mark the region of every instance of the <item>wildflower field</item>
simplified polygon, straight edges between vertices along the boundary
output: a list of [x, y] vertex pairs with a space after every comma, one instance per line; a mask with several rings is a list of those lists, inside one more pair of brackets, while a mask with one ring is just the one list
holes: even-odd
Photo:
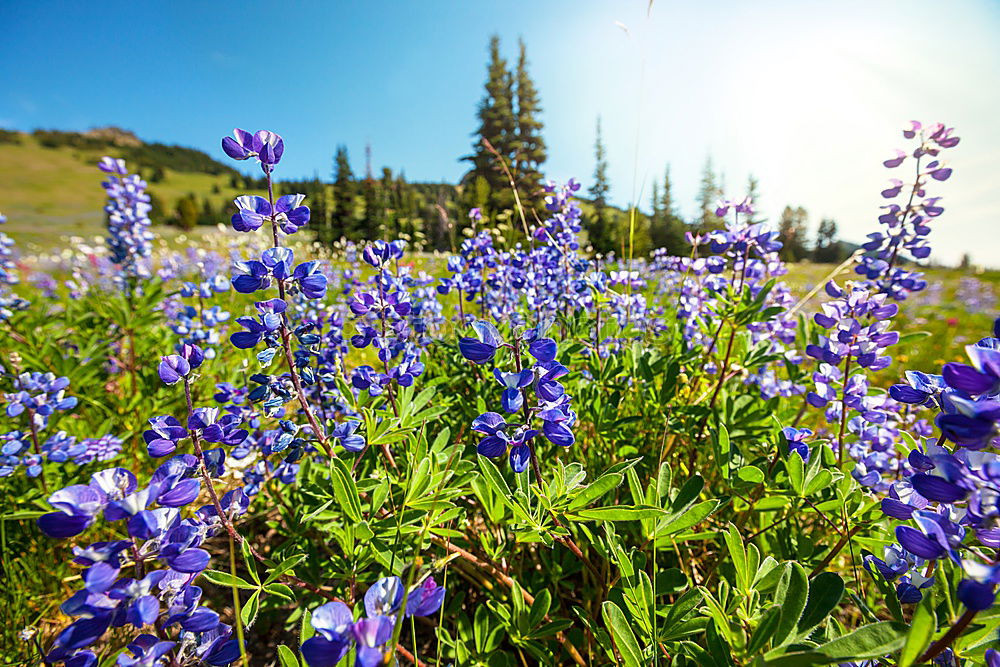
[[715, 211], [725, 227], [686, 238], [690, 254], [595, 254], [582, 229], [577, 182], [547, 184], [537, 207], [513, 194], [513, 217], [500, 225], [475, 207], [454, 253], [418, 252], [401, 238], [313, 244], [309, 199], [281, 185], [284, 140], [274, 131], [236, 131], [222, 140], [219, 154], [257, 167], [262, 187], [236, 197], [225, 229], [163, 243], [152, 231], [147, 184], [114, 154], [102, 160], [107, 228], [105, 245], [21, 255], [17, 239], [0, 234], [0, 559], [0, 663], [59, 665], [503, 666], [528, 665], [715, 666], [895, 665], [1000, 665], [1000, 610], [993, 604], [1000, 577], [1000, 400], [1000, 275], [926, 268], [952, 173], [946, 153], [960, 141], [950, 127], [914, 122], [885, 142], [887, 184], [864, 184], [883, 197], [866, 243], [843, 264], [784, 264], [776, 232], [755, 221], [751, 199], [721, 200]]

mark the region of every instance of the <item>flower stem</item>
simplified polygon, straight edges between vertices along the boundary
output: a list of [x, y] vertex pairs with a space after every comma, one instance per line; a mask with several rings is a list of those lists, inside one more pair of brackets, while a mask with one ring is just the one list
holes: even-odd
[[236, 628], [237, 638], [242, 664], [246, 667], [249, 665], [245, 647], [244, 631], [240, 606], [240, 601], [239, 590], [235, 583], [236, 577], [236, 559], [235, 555], [236, 545], [231, 533], [229, 539], [230, 574], [233, 576], [233, 582], [231, 586], [234, 609], [234, 623]]
[[[298, 371], [295, 365], [290, 343], [290, 334], [287, 315], [284, 311], [280, 319], [280, 335], [283, 351], [283, 355], [287, 364], [296, 396], [314, 435], [327, 456], [334, 457], [334, 452], [328, 443], [326, 434], [317, 421], [306, 397]], [[270, 217], [274, 248], [280, 247], [280, 241], [274, 207], [273, 183], [270, 169], [266, 169], [265, 173], [267, 178], [268, 198], [271, 212]], [[286, 292], [283, 279], [277, 281], [279, 297], [287, 303]]]
[[49, 488], [45, 476], [45, 468], [41, 461], [42, 455], [39, 440], [37, 428], [35, 421], [35, 411], [29, 408], [27, 411], [31, 437], [35, 454], [39, 457], [39, 463], [40, 471], [38, 478], [45, 493], [49, 495]]
[[925, 663], [929, 662], [949, 647], [954, 640], [961, 634], [972, 621], [978, 612], [975, 610], [967, 609], [955, 624], [940, 638], [931, 645], [923, 655], [919, 658], [918, 663]]

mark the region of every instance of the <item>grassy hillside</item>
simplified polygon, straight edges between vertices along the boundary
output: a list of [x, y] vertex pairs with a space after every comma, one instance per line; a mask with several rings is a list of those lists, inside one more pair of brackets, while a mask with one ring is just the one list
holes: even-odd
[[[103, 175], [95, 166], [102, 155], [127, 156], [136, 149], [126, 146], [106, 145], [102, 147], [44, 146], [37, 137], [22, 133], [17, 136], [18, 143], [0, 143], [0, 211], [9, 218], [3, 231], [15, 237], [22, 248], [50, 248], [58, 244], [60, 238], [73, 235], [88, 237], [102, 235], [104, 230], [103, 206], [105, 199], [101, 184]], [[165, 167], [161, 181], [150, 184], [149, 191], [162, 202], [161, 219], [172, 212], [178, 200], [190, 193], [209, 199], [217, 210], [239, 193], [230, 184], [231, 172], [220, 164], [220, 173], [180, 172]], [[177, 232], [172, 228], [160, 224], [157, 234], [169, 236]], [[147, 180], [154, 168], [138, 164]]]

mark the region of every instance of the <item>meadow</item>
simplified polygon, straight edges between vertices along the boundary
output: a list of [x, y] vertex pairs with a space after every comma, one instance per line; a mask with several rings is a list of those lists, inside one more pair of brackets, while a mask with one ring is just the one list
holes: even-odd
[[[512, 190], [513, 209], [500, 226], [476, 207], [456, 252], [421, 252], [401, 238], [318, 244], [311, 234], [309, 200], [279, 188], [284, 141], [272, 131], [237, 132], [223, 140], [220, 155], [259, 166], [264, 188], [230, 192], [217, 176], [166, 174], [179, 193], [202, 187], [234, 200], [227, 223], [190, 234], [151, 224], [147, 184], [115, 156], [100, 158], [73, 182], [95, 186], [25, 193], [0, 241], [0, 531], [0, 655], [3, 664], [129, 665], [545, 665], [706, 666], [893, 665], [1000, 666], [1000, 611], [996, 606], [1000, 430], [1000, 272], [926, 267], [936, 235], [947, 230], [948, 150], [959, 142], [950, 127], [914, 123], [903, 130], [904, 152], [886, 137], [886, 179], [905, 173], [885, 188], [866, 245], [841, 265], [781, 262], [776, 231], [754, 221], [753, 201], [739, 197], [717, 203], [720, 229], [688, 231], [689, 255], [600, 255], [588, 247], [576, 182], [548, 184], [537, 208]], [[59, 226], [74, 197], [94, 208], [94, 217]], [[48, 168], [81, 169], [77, 158]], [[103, 238], [90, 235], [97, 220], [107, 227]]]

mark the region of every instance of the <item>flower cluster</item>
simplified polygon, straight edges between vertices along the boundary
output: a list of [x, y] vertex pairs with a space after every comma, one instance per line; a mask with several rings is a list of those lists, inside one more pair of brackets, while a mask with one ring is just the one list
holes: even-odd
[[[173, 307], [171, 328], [181, 339], [177, 345], [178, 349], [185, 344], [197, 346], [203, 350], [206, 358], [213, 359], [216, 354], [216, 347], [220, 341], [222, 328], [229, 319], [231, 314], [217, 305], [210, 306], [206, 303], [217, 294], [227, 292], [230, 288], [230, 282], [222, 275], [215, 272], [214, 268], [202, 263], [202, 270], [211, 276], [197, 282], [185, 281], [180, 288], [178, 303]], [[185, 303], [182, 299], [194, 299], [195, 303]]]
[[[993, 606], [995, 585], [1000, 582], [1000, 568], [993, 562], [983, 563], [974, 543], [990, 548], [1000, 547], [1000, 531], [996, 528], [1000, 515], [996, 500], [1000, 492], [1000, 457], [996, 452], [1000, 439], [1000, 318], [994, 325], [994, 335], [966, 348], [972, 364], [946, 363], [939, 376], [909, 371], [907, 384], [894, 385], [890, 393], [899, 402], [936, 409], [935, 422], [942, 434], [938, 441], [928, 439], [923, 446], [908, 453], [906, 477], [893, 483], [881, 506], [887, 516], [914, 524], [899, 524], [894, 532], [899, 546], [892, 546], [895, 557], [885, 560], [871, 559], [888, 581], [905, 574], [910, 578], [896, 589], [902, 601], [920, 600], [919, 590], [927, 584], [916, 571], [923, 567], [931, 571], [933, 560], [948, 559], [960, 566], [966, 575], [957, 588], [957, 596], [969, 609], [980, 610]], [[912, 588], [915, 578], [926, 584]], [[946, 440], [955, 444], [951, 450], [943, 444]]]
[[[364, 249], [362, 256], [364, 261], [379, 271], [372, 279], [373, 286], [355, 292], [348, 301], [350, 311], [356, 318], [356, 334], [350, 338], [351, 345], [356, 349], [374, 348], [379, 364], [379, 369], [369, 365], [358, 366], [351, 374], [351, 383], [357, 391], [367, 391], [372, 397], [387, 392], [394, 411], [396, 387], [408, 387], [423, 373], [424, 365], [420, 360], [421, 349], [414, 339], [411, 321], [413, 309], [407, 282], [399, 270], [399, 260], [403, 255], [405, 244], [401, 241], [386, 242], [378, 240]], [[394, 263], [396, 271], [389, 270]]]
[[[231, 220], [236, 231], [253, 232], [269, 222], [273, 246], [263, 251], [259, 260], [238, 261], [233, 264], [232, 287], [241, 294], [257, 294], [275, 285], [278, 296], [255, 302], [256, 316], [243, 316], [235, 320], [245, 329], [230, 336], [231, 343], [239, 349], [254, 349], [264, 342], [264, 348], [256, 353], [261, 367], [268, 367], [280, 350], [288, 364], [288, 376], [274, 376], [258, 373], [249, 378], [259, 386], [247, 395], [251, 402], [263, 401], [265, 410], [269, 415], [278, 415], [287, 401], [297, 398], [314, 437], [324, 442], [326, 436], [313, 414], [308, 401], [307, 388], [315, 383], [315, 371], [308, 364], [317, 354], [316, 346], [322, 341], [313, 331], [313, 325], [308, 323], [292, 328], [287, 312], [291, 301], [298, 297], [313, 300], [324, 299], [329, 280], [317, 261], [307, 261], [294, 266], [294, 252], [281, 244], [282, 234], [292, 234], [308, 222], [311, 213], [303, 203], [304, 195], [286, 195], [274, 202], [272, 174], [284, 151], [283, 138], [272, 132], [261, 130], [254, 134], [236, 128], [233, 138], [222, 139], [223, 150], [236, 160], [257, 159], [267, 179], [268, 198], [245, 196], [236, 199], [237, 212]], [[300, 352], [293, 355], [291, 340], [293, 334], [300, 346]], [[290, 423], [297, 433], [300, 428]]]
[[[704, 234], [687, 233], [687, 240], [692, 249], [691, 257], [673, 258], [654, 253], [653, 267], [660, 275], [660, 292], [677, 300], [676, 318], [681, 322], [683, 336], [690, 349], [702, 348], [713, 354], [719, 345], [720, 328], [718, 321], [734, 298], [762, 296], [761, 311], [769, 316], [744, 323], [753, 344], [765, 348], [770, 356], [795, 364], [802, 360], [794, 347], [797, 323], [790, 309], [794, 300], [787, 285], [776, 280], [788, 272], [778, 253], [782, 246], [775, 233], [761, 223], [752, 223], [755, 211], [751, 199], [745, 198], [737, 203], [724, 199], [719, 201], [715, 213], [720, 217], [733, 216], [725, 228]], [[788, 396], [804, 392], [801, 386], [779, 376], [775, 369], [765, 364], [745, 378], [746, 383], [758, 386], [763, 397]], [[710, 361], [709, 369], [715, 373], [717, 364]]]
[[41, 442], [41, 434], [48, 426], [50, 417], [59, 412], [69, 411], [77, 406], [77, 398], [66, 393], [70, 381], [65, 377], [57, 377], [51, 373], [25, 372], [13, 377], [13, 391], [3, 395], [6, 416], [14, 422], [15, 428], [0, 435], [0, 477], [8, 477], [21, 467], [30, 478], [42, 475], [44, 462], [63, 463], [70, 461], [80, 465], [96, 460], [108, 460], [120, 451], [121, 442], [109, 435], [97, 440], [88, 439], [78, 443], [75, 438], [62, 431]]
[[[513, 344], [506, 343], [494, 325], [484, 321], [476, 321], [473, 325], [476, 336], [459, 339], [459, 348], [465, 358], [480, 365], [492, 362], [500, 349], [510, 350], [515, 366], [513, 372], [493, 368], [493, 376], [503, 388], [500, 405], [507, 417], [492, 411], [481, 414], [472, 423], [472, 429], [484, 435], [476, 449], [481, 455], [497, 458], [509, 453], [511, 468], [516, 472], [522, 472], [536, 458], [530, 442], [540, 433], [553, 444], [568, 447], [576, 441], [572, 428], [576, 420], [576, 413], [570, 408], [570, 397], [559, 380], [568, 373], [568, 369], [556, 360], [557, 344], [555, 339], [544, 337], [545, 326], [531, 327], [514, 338]], [[524, 350], [535, 360], [530, 367], [524, 364]]]
[[[4, 233], [0, 232], [0, 322], [10, 318], [13, 312], [26, 309], [29, 305], [27, 301], [15, 295], [10, 291], [10, 287], [20, 282], [15, 259], [14, 246], [14, 240]], [[0, 213], [0, 224], [6, 223], [7, 218]]]
[[924, 289], [927, 284], [922, 274], [897, 265], [906, 255], [915, 260], [927, 259], [931, 251], [926, 238], [930, 231], [930, 223], [945, 211], [939, 204], [940, 197], [927, 197], [926, 187], [932, 181], [946, 181], [953, 172], [938, 157], [941, 151], [956, 146], [960, 138], [953, 136], [954, 130], [939, 123], [926, 126], [913, 120], [910, 127], [902, 132], [905, 138], [918, 141], [911, 153], [897, 149], [895, 157], [885, 160], [884, 166], [891, 169], [898, 168], [911, 158], [914, 162], [915, 176], [912, 184], [905, 186], [901, 179], [892, 178], [890, 187], [881, 192], [882, 197], [889, 201], [906, 196], [906, 204], [893, 202], [882, 207], [885, 212], [879, 216], [879, 221], [884, 227], [884, 231], [868, 234], [869, 241], [862, 246], [868, 252], [856, 267], [856, 272], [875, 284], [879, 290], [888, 294], [894, 299], [903, 300], [910, 293]]
[[[203, 363], [204, 355], [196, 346], [184, 344], [177, 354], [163, 357], [157, 372], [167, 386], [183, 382], [189, 408], [185, 426], [172, 416], [150, 418], [151, 428], [143, 434], [151, 457], [171, 456], [156, 469], [144, 487], [130, 470], [121, 467], [105, 469], [93, 475], [88, 484], [74, 484], [52, 494], [47, 500], [54, 510], [37, 519], [41, 531], [57, 540], [79, 536], [96, 523], [124, 523], [125, 539], [74, 547], [74, 563], [83, 567], [83, 587], [62, 604], [62, 612], [76, 619], [60, 632], [45, 659], [81, 665], [95, 664], [95, 654], [90, 648], [111, 630], [129, 626], [139, 633], [148, 626], [155, 626], [155, 634], [140, 633], [127, 647], [133, 656], [120, 655], [117, 665], [161, 664], [169, 653], [177, 664], [194, 658], [211, 665], [228, 665], [240, 655], [239, 647], [230, 627], [222, 623], [218, 614], [202, 604], [203, 591], [195, 582], [211, 561], [204, 542], [224, 529], [232, 533], [232, 522], [248, 510], [249, 494], [237, 487], [219, 497], [212, 485], [225, 472], [226, 450], [222, 447], [204, 450], [201, 442], [237, 447], [248, 438], [248, 431], [240, 428], [242, 415], [214, 407], [192, 408], [190, 400], [191, 374]], [[197, 500], [205, 484], [213, 501], [184, 516], [182, 510]], [[114, 443], [92, 443], [94, 457]], [[189, 442], [194, 453], [179, 453], [181, 442]]]
[[108, 235], [107, 242], [112, 262], [120, 269], [116, 278], [127, 291], [132, 289], [131, 285], [136, 278], [147, 277], [150, 273], [143, 260], [151, 255], [153, 235], [149, 229], [150, 223], [148, 216], [151, 209], [150, 198], [145, 191], [147, 184], [137, 175], [129, 175], [124, 160], [105, 157], [98, 163], [98, 168], [109, 176], [102, 184], [109, 198], [106, 206]]
[[[180, 509], [196, 500], [200, 490], [196, 457], [187, 454], [175, 456], [156, 469], [146, 487], [140, 489], [135, 475], [125, 468], [110, 468], [94, 474], [88, 483], [69, 486], [52, 494], [47, 501], [56, 510], [40, 517], [37, 524], [48, 536], [61, 539], [80, 535], [99, 520], [112, 524], [123, 522], [127, 539], [95, 542], [84, 547], [74, 546], [74, 563], [82, 567], [82, 587], [60, 606], [64, 614], [77, 618], [60, 632], [46, 658], [48, 662], [64, 661], [69, 665], [96, 665], [96, 655], [90, 648], [112, 629], [129, 626], [140, 633], [128, 646], [135, 659], [122, 654], [117, 665], [159, 664], [161, 657], [172, 651], [177, 660], [196, 656], [210, 665], [228, 665], [239, 656], [239, 648], [228, 626], [222, 623], [217, 613], [201, 604], [203, 590], [194, 582], [211, 560], [202, 544], [223, 525], [215, 507], [206, 506], [183, 518]], [[246, 497], [239, 488], [224, 495], [220, 506], [230, 519], [246, 511]], [[140, 632], [147, 626], [156, 626], [156, 635]]]
[[[898, 313], [898, 306], [888, 300], [902, 301], [910, 293], [922, 290], [926, 284], [919, 274], [897, 266], [906, 253], [916, 259], [928, 257], [930, 250], [927, 241], [929, 220], [942, 214], [937, 198], [924, 198], [928, 179], [943, 181], [951, 175], [951, 170], [935, 159], [925, 164], [923, 160], [959, 143], [950, 129], [938, 124], [925, 128], [915, 122], [903, 133], [908, 140], [919, 136], [919, 145], [912, 153], [916, 163], [916, 173], [906, 207], [890, 204], [879, 221], [887, 227], [887, 233], [873, 233], [854, 271], [865, 278], [842, 288], [832, 282], [826, 284], [826, 292], [833, 300], [824, 304], [814, 317], [815, 323], [832, 333], [819, 336], [819, 342], [806, 347], [807, 354], [821, 363], [814, 375], [815, 391], [808, 393], [808, 402], [815, 407], [826, 408], [826, 417], [834, 425], [836, 446], [842, 452], [849, 452], [858, 464], [853, 474], [864, 485], [886, 491], [885, 480], [897, 475], [903, 464], [896, 455], [894, 446], [901, 417], [895, 396], [873, 395], [864, 371], [877, 371], [887, 368], [891, 362], [886, 349], [899, 341], [899, 334], [890, 330], [890, 320]], [[902, 181], [894, 180], [893, 187], [881, 193], [887, 198], [895, 198], [903, 191]], [[896, 158], [886, 161], [885, 167], [896, 168], [907, 159], [907, 154], [898, 150]]]
[[311, 623], [317, 634], [302, 644], [301, 651], [309, 667], [334, 667], [354, 648], [357, 667], [374, 667], [385, 664], [385, 646], [392, 639], [396, 625], [400, 620], [400, 611], [403, 618], [429, 616], [438, 611], [444, 601], [445, 589], [435, 583], [433, 577], [429, 577], [406, 594], [404, 585], [398, 576], [381, 578], [370, 586], [364, 597], [365, 616], [356, 620], [350, 608], [342, 602], [337, 601], [326, 603], [312, 611]]

